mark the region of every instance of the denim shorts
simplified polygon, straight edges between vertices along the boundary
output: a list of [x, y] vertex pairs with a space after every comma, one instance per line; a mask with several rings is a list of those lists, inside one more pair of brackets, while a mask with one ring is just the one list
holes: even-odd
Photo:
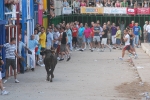
[[85, 42], [90, 43], [91, 42], [91, 38], [85, 38]]
[[116, 44], [120, 45], [121, 43], [121, 39], [116, 39]]
[[56, 49], [58, 46], [58, 44], [54, 44], [53, 47]]

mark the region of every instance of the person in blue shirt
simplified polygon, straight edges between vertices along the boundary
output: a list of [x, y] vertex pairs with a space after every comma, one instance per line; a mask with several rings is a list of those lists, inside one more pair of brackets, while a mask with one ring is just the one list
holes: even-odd
[[53, 44], [53, 39], [54, 41], [53, 37], [52, 28], [48, 28], [47, 30], [48, 34], [47, 32], [47, 38], [46, 47], [47, 49], [51, 49], [51, 48]]
[[[29, 48], [26, 47], [25, 42], [24, 44], [21, 40], [22, 36], [20, 33], [19, 37], [19, 41], [18, 50], [18, 55], [21, 56], [22, 56], [22, 53], [21, 53], [23, 49], [24, 48], [29, 51]], [[22, 74], [24, 74], [24, 66], [22, 64], [22, 58], [19, 58], [20, 72]]]
[[31, 38], [28, 43], [29, 43], [29, 48], [32, 53], [33, 54], [29, 54], [30, 59], [29, 57], [30, 62], [31, 70], [34, 71], [36, 61], [35, 63], [35, 49], [38, 44], [39, 44], [37, 40], [35, 40], [35, 36], [33, 35], [31, 35]]
[[2, 67], [1, 67], [4, 63], [2, 59], [2, 55], [0, 50], [0, 89], [2, 92], [1, 93], [2, 95], [6, 95], [10, 92], [4, 90], [2, 82], [2, 77], [1, 70], [2, 72]]
[[68, 0], [64, 0], [63, 5], [63, 7], [68, 7], [69, 5], [70, 4], [66, 1]]
[[79, 48], [78, 50], [83, 51], [85, 49], [82, 49], [83, 43], [85, 41], [84, 32], [85, 28], [84, 28], [82, 23], [80, 23], [80, 28], [78, 30], [78, 36]]
[[135, 23], [135, 26], [133, 28], [133, 32], [135, 36], [133, 42], [136, 46], [137, 48], [138, 46], [139, 41], [139, 37], [140, 27], [138, 25], [138, 23]]

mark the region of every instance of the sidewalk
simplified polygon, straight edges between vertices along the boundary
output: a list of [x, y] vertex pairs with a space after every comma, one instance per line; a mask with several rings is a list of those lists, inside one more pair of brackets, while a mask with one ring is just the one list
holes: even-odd
[[[147, 82], [150, 83], [150, 56], [146, 53], [145, 52], [142, 48], [136, 48], [136, 51], [138, 55], [138, 59], [134, 60], [135, 66], [137, 67], [138, 71], [139, 74], [143, 82]], [[150, 48], [149, 49], [150, 51]]]

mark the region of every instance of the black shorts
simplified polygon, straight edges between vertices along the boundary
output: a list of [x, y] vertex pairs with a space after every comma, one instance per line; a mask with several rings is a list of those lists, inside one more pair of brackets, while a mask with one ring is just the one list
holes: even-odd
[[7, 59], [6, 57], [6, 64], [5, 69], [8, 70], [9, 68], [10, 65], [13, 69], [14, 71], [16, 68], [16, 60], [14, 59]]
[[44, 51], [46, 49], [42, 47], [41, 46], [41, 51]]
[[130, 50], [130, 45], [126, 45], [124, 48], [124, 50]]
[[77, 43], [77, 37], [73, 37], [72, 41], [73, 43]]

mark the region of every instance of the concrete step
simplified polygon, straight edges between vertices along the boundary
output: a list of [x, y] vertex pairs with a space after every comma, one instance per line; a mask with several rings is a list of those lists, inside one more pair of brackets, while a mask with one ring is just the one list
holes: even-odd
[[144, 49], [144, 52], [150, 56], [150, 44], [148, 43], [143, 43], [141, 44], [143, 51]]
[[141, 47], [142, 45], [142, 48], [136, 48], [136, 51], [138, 55], [138, 59], [133, 59], [133, 63], [134, 61], [135, 66], [137, 69], [138, 73], [142, 80], [142, 82], [145, 82], [150, 83], [150, 76], [149, 78], [150, 74], [149, 72], [150, 70], [150, 50], [149, 52], [150, 48], [150, 45], [147, 43], [142, 43]]

